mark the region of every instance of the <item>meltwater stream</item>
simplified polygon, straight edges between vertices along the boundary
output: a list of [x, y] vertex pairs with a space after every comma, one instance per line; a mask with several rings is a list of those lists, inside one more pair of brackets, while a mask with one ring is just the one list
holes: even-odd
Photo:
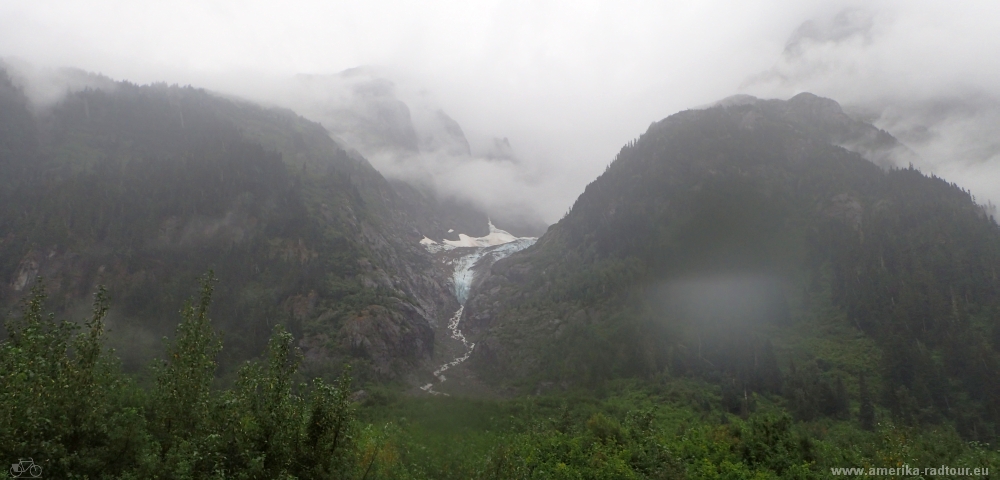
[[[454, 293], [461, 307], [450, 318], [447, 328], [450, 332], [450, 338], [462, 342], [464, 349], [464, 354], [440, 366], [433, 374], [439, 384], [446, 381], [445, 371], [460, 364], [469, 358], [476, 344], [468, 341], [462, 333], [459, 326], [468, 296], [476, 273], [475, 266], [485, 259], [488, 263], [485, 268], [499, 260], [531, 245], [535, 242], [537, 238], [525, 237], [519, 238], [511, 236], [512, 240], [498, 245], [479, 247], [462, 247], [444, 248], [448, 250], [456, 248], [461, 248], [470, 252], [457, 258], [453, 262], [454, 270], [453, 275]], [[433, 389], [434, 383], [428, 383], [420, 389], [434, 395], [449, 395]], [[432, 252], [444, 250], [428, 248]], [[491, 223], [491, 234], [496, 230]], [[428, 243], [424, 246], [432, 247]]]

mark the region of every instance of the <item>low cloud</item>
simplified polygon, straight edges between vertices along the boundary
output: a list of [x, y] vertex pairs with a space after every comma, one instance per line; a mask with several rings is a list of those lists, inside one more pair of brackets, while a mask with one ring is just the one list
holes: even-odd
[[115, 83], [106, 77], [74, 68], [63, 68], [39, 67], [22, 59], [16, 58], [2, 58], [0, 62], [0, 67], [6, 71], [16, 85], [22, 89], [34, 109], [39, 110], [47, 108], [59, 101], [69, 92], [81, 91], [88, 88], [110, 90], [115, 88]]
[[926, 173], [938, 175], [971, 191], [980, 203], [1000, 203], [1000, 62], [996, 54], [1000, 49], [1000, 40], [994, 33], [997, 7], [983, 4], [944, 5], [927, 2], [877, 2], [873, 7], [847, 8], [827, 16], [806, 20], [790, 36], [781, 55], [771, 68], [748, 77], [741, 87], [743, 92], [761, 96], [786, 97], [802, 91], [808, 91], [838, 100], [852, 116], [870, 122], [894, 135], [919, 155], [905, 159]]
[[[325, 2], [294, 0], [285, 3], [187, 0], [141, 3], [107, 0], [83, 3], [63, 2], [0, 2], [0, 57], [19, 57], [42, 66], [70, 66], [138, 83], [156, 82], [190, 84], [275, 104], [296, 106], [308, 118], [319, 118], [304, 99], [349, 92], [286, 89], [296, 74], [322, 79], [359, 66], [376, 65], [418, 125], [442, 111], [460, 127], [469, 145], [469, 159], [443, 148], [428, 148], [401, 160], [372, 154], [372, 161], [388, 175], [425, 175], [440, 189], [494, 207], [518, 199], [548, 222], [555, 222], [622, 147], [656, 121], [678, 111], [743, 92], [764, 98], [787, 98], [805, 90], [837, 100], [854, 115], [866, 118], [897, 136], [921, 156], [920, 168], [971, 189], [980, 201], [1000, 202], [996, 132], [1000, 91], [1000, 37], [995, 33], [1000, 3], [981, 1], [943, 3], [929, 0], [823, 1], [780, 2], [776, 0], [679, 2], [640, 1], [440, 2], [421, 4], [388, 0]], [[507, 137], [518, 162], [492, 163], [491, 146]], [[359, 139], [343, 138], [346, 143], [363, 144]]]
[[449, 115], [430, 92], [418, 85], [401, 83], [389, 78], [391, 71], [376, 67], [360, 67], [329, 75], [301, 75], [273, 80], [240, 90], [240, 95], [264, 103], [290, 108], [304, 116], [323, 125], [344, 146], [358, 151], [386, 177], [405, 181], [435, 195], [442, 200], [448, 199], [469, 205], [497, 218], [505, 218], [533, 225], [545, 224], [560, 213], [552, 210], [552, 206], [564, 204], [565, 200], [551, 193], [562, 189], [557, 173], [546, 169], [545, 162], [524, 162], [509, 139], [500, 136], [467, 138], [463, 126]]

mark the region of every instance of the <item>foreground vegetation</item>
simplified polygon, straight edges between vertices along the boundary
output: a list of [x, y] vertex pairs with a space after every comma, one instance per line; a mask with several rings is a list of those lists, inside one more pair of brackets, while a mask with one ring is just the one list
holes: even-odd
[[121, 372], [113, 353], [102, 345], [108, 302], [103, 289], [97, 293], [92, 317], [82, 327], [43, 315], [45, 295], [38, 284], [20, 317], [6, 321], [7, 337], [0, 346], [0, 455], [8, 464], [27, 457], [43, 468], [45, 478], [231, 478], [235, 479], [520, 478], [814, 478], [828, 476], [831, 467], [929, 466], [986, 467], [998, 464], [1000, 452], [988, 445], [964, 442], [947, 424], [916, 429], [882, 422], [868, 432], [853, 418], [793, 422], [779, 398], [753, 398], [754, 412], [739, 416], [727, 413], [719, 389], [698, 379], [670, 378], [613, 381], [596, 390], [503, 400], [406, 397], [384, 387], [355, 392], [346, 373], [332, 383], [317, 379], [300, 384], [299, 357], [290, 334], [277, 327], [263, 359], [245, 364], [231, 388], [212, 388], [221, 343], [207, 316], [214, 283], [206, 276], [198, 300], [187, 304], [165, 359], [152, 368], [155, 381], [146, 389]]
[[[400, 464], [417, 477], [449, 479], [472, 478], [588, 478], [713, 479], [830, 478], [832, 467], [941, 466], [991, 467], [1000, 459], [1000, 453], [990, 446], [963, 442], [952, 428], [942, 426], [918, 429], [883, 422], [870, 432], [857, 427], [856, 421], [794, 422], [780, 407], [768, 404], [746, 418], [721, 413], [718, 396], [706, 385], [681, 379], [654, 385], [629, 381], [620, 382], [603, 392], [524, 398], [499, 402], [433, 398], [422, 399], [402, 398], [381, 407], [370, 407], [373, 421], [395, 421]], [[945, 476], [927, 476], [923, 478], [952, 478]]]

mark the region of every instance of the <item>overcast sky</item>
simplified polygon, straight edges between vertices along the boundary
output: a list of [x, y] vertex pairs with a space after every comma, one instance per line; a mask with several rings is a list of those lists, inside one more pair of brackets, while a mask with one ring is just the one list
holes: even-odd
[[896, 133], [926, 158], [923, 167], [973, 190], [981, 201], [1000, 203], [1000, 33], [1000, 2], [880, 1], [565, 1], [480, 2], [322, 1], [84, 1], [0, 0], [0, 57], [16, 57], [41, 66], [72, 66], [139, 83], [166, 81], [234, 92], [247, 91], [242, 83], [303, 73], [327, 74], [362, 65], [382, 66], [398, 83], [423, 90], [463, 126], [473, 145], [494, 137], [508, 137], [528, 173], [513, 176], [501, 185], [531, 198], [546, 221], [557, 221], [588, 182], [597, 177], [622, 145], [665, 116], [740, 92], [783, 99], [804, 90], [871, 109], [878, 125]]

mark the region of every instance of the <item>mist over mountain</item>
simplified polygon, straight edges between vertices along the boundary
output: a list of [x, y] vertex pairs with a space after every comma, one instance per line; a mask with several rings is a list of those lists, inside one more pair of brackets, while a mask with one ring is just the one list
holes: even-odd
[[471, 156], [471, 150], [460, 125], [444, 112], [429, 105], [416, 104], [412, 107], [396, 97], [396, 83], [379, 75], [378, 70], [360, 67], [329, 76], [299, 75], [294, 80], [297, 94], [305, 96], [301, 110], [324, 123], [330, 132], [370, 158], [391, 152], [401, 155], [422, 153], [439, 153], [456, 156]]
[[158, 479], [620, 479], [990, 478], [1000, 460], [1000, 234], [996, 204], [1000, 198], [1000, 36], [995, 35], [1000, 6], [985, 1], [755, 2], [359, 2], [56, 2], [0, 2], [0, 453], [12, 477]]
[[[237, 90], [236, 100], [250, 99], [281, 108], [288, 108], [324, 126], [340, 145], [370, 160], [377, 169], [397, 186], [428, 235], [443, 237], [447, 230], [464, 231], [478, 235], [485, 234], [487, 220], [492, 217], [512, 231], [524, 235], [540, 235], [547, 226], [536, 209], [537, 203], [520, 193], [532, 181], [530, 169], [516, 163], [516, 156], [508, 139], [492, 138], [474, 155], [459, 123], [419, 94], [409, 94], [408, 104], [399, 98], [397, 85], [378, 69], [358, 67], [331, 76], [301, 75]], [[25, 91], [32, 109], [46, 109], [66, 95], [86, 88], [112, 90], [116, 82], [104, 76], [68, 68], [41, 68], [22, 60], [8, 60], [7, 66], [15, 83]], [[451, 219], [443, 229], [432, 218], [420, 213], [432, 211]]]
[[[740, 90], [750, 94], [784, 97], [806, 90], [838, 99], [848, 114], [883, 129], [906, 144], [916, 155], [898, 159], [893, 165], [904, 168], [911, 163], [922, 170], [958, 183], [971, 190], [982, 204], [996, 204], [1000, 195], [996, 180], [999, 150], [994, 133], [1000, 114], [1000, 94], [989, 77], [997, 70], [988, 63], [964, 63], [965, 56], [987, 47], [973, 37], [979, 29], [992, 27], [957, 18], [958, 12], [943, 10], [923, 12], [914, 16], [881, 11], [877, 8], [851, 7], [801, 23], [786, 40], [781, 54], [771, 67], [744, 80]], [[966, 30], [947, 37], [937, 37], [942, 30], [925, 37], [914, 35], [915, 24], [934, 16], [939, 25], [960, 22]], [[925, 58], [942, 41], [958, 53], [948, 56], [936, 56], [933, 65]], [[908, 73], [918, 67], [920, 74]], [[906, 39], [921, 38], [913, 43]]]
[[[492, 138], [484, 148], [473, 150], [461, 126], [416, 85], [406, 85], [402, 87], [388, 77], [389, 72], [370, 67], [358, 67], [332, 75], [301, 75], [279, 82], [248, 96], [290, 108], [323, 125], [339, 143], [360, 153], [397, 186], [412, 208], [410, 213], [423, 220], [426, 235], [442, 238], [450, 229], [483, 236], [488, 218], [493, 218], [513, 232], [522, 235], [540, 235], [546, 227], [536, 203], [522, 193], [530, 187], [530, 170], [514, 161], [516, 157], [509, 140]], [[436, 211], [450, 219], [448, 225], [435, 226], [419, 212]]]
[[[495, 226], [485, 211], [419, 182], [419, 175], [384, 178], [365, 156], [405, 165], [429, 157], [518, 167], [509, 139], [494, 140], [493, 152], [481, 159], [471, 157], [460, 126], [440, 111], [423, 125], [379, 78], [358, 83], [345, 106], [318, 110], [328, 120], [317, 124], [287, 109], [269, 108], [195, 88], [157, 84], [141, 86], [69, 70], [60, 80], [71, 87], [46, 103], [28, 97], [30, 75], [0, 77], [0, 166], [3, 170], [0, 256], [1, 300], [9, 312], [21, 301], [40, 302], [34, 282], [44, 277], [50, 308], [75, 316], [97, 285], [106, 285], [115, 303], [107, 313], [108, 341], [131, 372], [164, 352], [154, 339], [174, 327], [172, 304], [190, 294], [190, 281], [210, 267], [221, 281], [212, 306], [215, 327], [225, 332], [225, 348], [218, 360], [224, 376], [242, 364], [233, 387], [242, 400], [204, 404], [224, 420], [233, 404], [265, 426], [249, 381], [275, 386], [296, 376], [330, 378], [351, 364], [354, 376], [392, 405], [407, 405], [386, 391], [405, 391], [407, 395], [542, 396], [633, 380], [649, 398], [686, 384], [685, 408], [747, 422], [748, 433], [761, 422], [791, 446], [794, 422], [838, 422], [879, 443], [876, 417], [918, 430], [948, 424], [947, 442], [995, 439], [1000, 302], [1000, 227], [966, 189], [895, 164], [918, 156], [900, 141], [829, 99], [804, 92], [784, 102], [741, 95], [670, 116], [627, 145], [559, 221], [538, 238], [521, 238]], [[630, 472], [687, 472], [698, 458], [645, 449], [650, 429], [591, 414], [587, 421], [517, 440], [516, 449], [532, 449], [535, 442], [577, 442], [564, 435], [584, 435], [593, 450], [612, 437]], [[787, 467], [817, 454], [807, 447], [769, 454], [767, 465], [728, 449], [742, 468], [796, 475], [816, 467]], [[190, 312], [178, 330], [156, 384], [172, 381], [169, 366], [184, 359], [175, 349], [198, 331]], [[5, 330], [15, 343], [42, 326], [30, 308]], [[336, 415], [352, 415], [348, 394], [363, 404], [368, 393], [338, 384]], [[518, 453], [516, 462], [572, 463], [581, 470], [595, 466], [554, 451], [538, 461]], [[271, 331], [266, 372], [243, 362], [261, 352]], [[238, 422], [209, 427], [242, 443]], [[302, 422], [319, 422], [318, 412], [289, 406]], [[416, 459], [379, 461], [383, 468], [410, 469]], [[117, 399], [83, 396], [112, 411]], [[282, 435], [310, 437], [291, 422]], [[274, 398], [297, 406], [291, 389]], [[841, 450], [845, 438], [817, 439]], [[4, 350], [4, 361], [19, 361], [19, 350]], [[168, 402], [158, 386], [148, 402]], [[778, 408], [783, 420], [765, 416], [764, 408]], [[307, 79], [328, 93], [328, 80]], [[363, 469], [346, 459], [337, 469]], [[960, 455], [986, 455], [965, 446]], [[293, 458], [313, 458], [307, 448]]]
[[809, 134], [818, 138], [827, 143], [841, 147], [859, 154], [873, 163], [883, 168], [905, 166], [919, 160], [918, 156], [910, 149], [887, 132], [869, 123], [852, 117], [836, 102], [829, 99], [818, 97], [810, 93], [804, 93], [795, 96], [787, 102], [772, 100], [763, 100], [747, 95], [736, 95], [716, 102], [710, 107], [756, 106], [786, 122], [795, 124]]
[[102, 75], [71, 67], [51, 68], [39, 67], [23, 59], [13, 58], [2, 58], [0, 62], [11, 82], [18, 87], [29, 102], [29, 108], [38, 113], [51, 107], [68, 94], [90, 88], [94, 89], [113, 90], [116, 86], [112, 79]]
[[433, 330], [439, 307], [451, 308], [447, 292], [434, 277], [412, 270], [428, 261], [415, 243], [422, 237], [392, 186], [363, 158], [345, 152], [322, 127], [286, 110], [267, 109], [188, 87], [102, 81], [68, 93], [36, 114], [30, 111], [31, 102], [4, 74], [3, 85], [5, 150], [3, 155], [4, 205], [2, 228], [2, 303], [9, 312], [39, 278], [44, 277], [56, 308], [71, 311], [84, 304], [97, 284], [106, 284], [117, 305], [111, 310], [112, 339], [133, 368], [157, 354], [156, 339], [172, 330], [176, 299], [186, 297], [192, 280], [212, 267], [224, 285], [216, 298], [218, 324], [229, 333], [229, 363], [238, 362], [262, 348], [276, 317], [289, 324], [318, 368], [342, 354], [368, 359], [367, 374], [396, 376], [417, 366], [433, 352]]
[[[488, 277], [473, 291], [466, 310], [468, 329], [480, 343], [469, 363], [492, 377], [520, 385], [595, 382], [624, 375], [695, 375], [723, 384], [734, 412], [749, 408], [741, 398], [753, 391], [784, 395], [797, 416], [837, 415], [834, 382], [844, 382], [856, 393], [858, 376], [877, 379], [882, 391], [879, 403], [912, 423], [947, 417], [972, 437], [994, 429], [998, 385], [988, 374], [997, 364], [995, 312], [1000, 302], [997, 268], [1000, 263], [1000, 228], [961, 187], [911, 169], [881, 168], [858, 152], [878, 161], [905, 147], [884, 131], [849, 118], [835, 101], [804, 93], [785, 101], [736, 98], [702, 110], [684, 111], [662, 120], [622, 150], [603, 175], [588, 186], [569, 212], [530, 248], [494, 265]], [[981, 367], [970, 367], [969, 358], [982, 358]]]

